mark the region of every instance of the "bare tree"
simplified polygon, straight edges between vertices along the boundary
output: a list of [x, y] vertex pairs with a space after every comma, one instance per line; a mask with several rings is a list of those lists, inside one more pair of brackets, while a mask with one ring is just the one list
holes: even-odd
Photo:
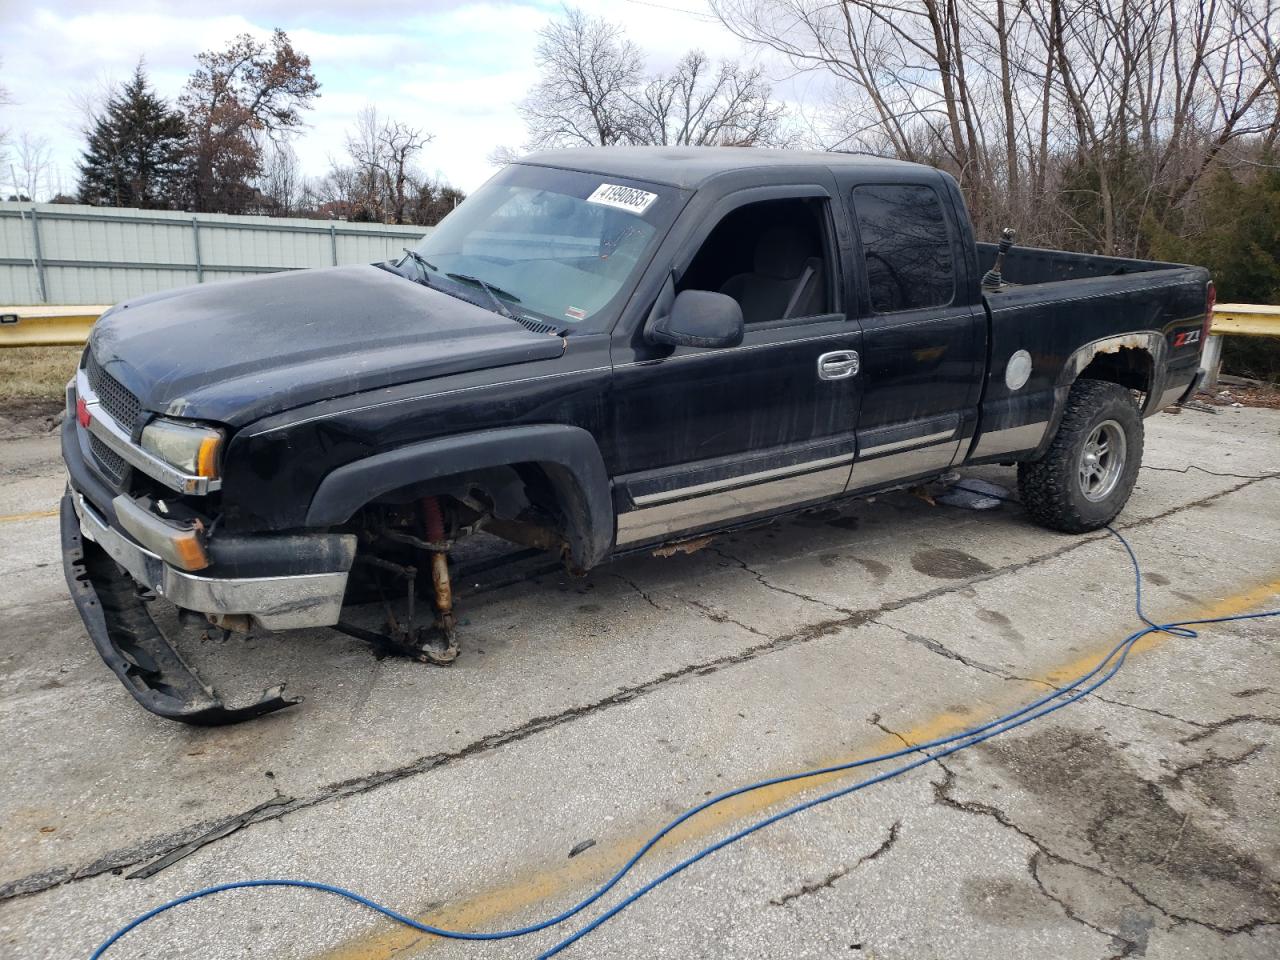
[[491, 149], [486, 159], [491, 165], [500, 167], [505, 166], [518, 160], [522, 154], [521, 151], [508, 145], [499, 145]]
[[654, 77], [637, 94], [629, 94], [632, 110], [629, 139], [633, 142], [667, 145], [729, 145], [746, 146], [777, 143], [784, 109], [771, 99], [771, 91], [759, 68], [743, 68], [733, 61], [722, 62], [717, 69], [701, 50], [687, 52], [671, 73]]
[[981, 225], [987, 230], [1013, 219], [1030, 239], [1063, 243], [1113, 253], [1138, 253], [1150, 232], [1173, 224], [1208, 171], [1254, 137], [1271, 146], [1280, 135], [1279, 0], [912, 0], [843, 0], [710, 0], [713, 11], [740, 38], [779, 53], [798, 69], [826, 75], [833, 97], [821, 142], [937, 163], [956, 174]]
[[963, 21], [955, 3], [932, 0], [907, 0], [891, 5], [865, 0], [831, 3], [820, 0], [711, 0], [712, 10], [738, 37], [784, 54], [798, 69], [828, 71], [843, 89], [839, 103], [845, 128], [842, 145], [881, 148], [886, 145], [897, 155], [914, 159], [912, 145], [924, 141], [914, 134], [922, 130], [941, 147], [964, 183], [976, 180], [974, 161], [981, 151], [968, 79], [971, 71], [966, 62]]
[[284, 217], [298, 215], [304, 206], [305, 182], [297, 153], [288, 142], [283, 141], [269, 145], [264, 154], [261, 177], [257, 188], [270, 204], [272, 214]]
[[432, 136], [401, 122], [388, 120], [381, 129], [379, 137], [385, 159], [385, 180], [387, 188], [391, 218], [395, 224], [404, 224], [409, 187], [416, 179], [412, 165], [415, 158]]
[[625, 37], [622, 28], [601, 18], [592, 18], [579, 9], [567, 9], [565, 19], [553, 21], [540, 32], [536, 54], [542, 78], [518, 108], [529, 128], [530, 146], [537, 148], [573, 145], [598, 146], [627, 142], [631, 132], [632, 93], [643, 83], [643, 57], [638, 47]]
[[352, 219], [351, 215], [356, 206], [359, 189], [358, 177], [354, 168], [330, 156], [330, 168], [327, 173], [305, 187], [302, 203], [314, 215], [334, 219]]
[[568, 8], [563, 19], [552, 22], [541, 31], [537, 54], [542, 79], [518, 107], [528, 126], [530, 147], [601, 146], [616, 144], [694, 145], [763, 145], [779, 143], [784, 112], [758, 68], [746, 68], [730, 60], [714, 66], [706, 54], [697, 50], [686, 53], [669, 73], [646, 76], [644, 55], [617, 24]]
[[11, 173], [18, 199], [37, 201], [54, 193], [53, 180], [55, 173], [52, 162], [52, 150], [47, 137], [24, 133], [18, 138], [13, 160], [10, 165]]
[[432, 140], [432, 135], [399, 121], [380, 118], [375, 107], [368, 105], [358, 113], [355, 127], [348, 133], [346, 146], [355, 188], [353, 218], [404, 223], [412, 187], [421, 179], [414, 167], [414, 162], [424, 146]]
[[[8, 128], [0, 125], [0, 167], [7, 164], [8, 156], [8, 148], [10, 140], [10, 136]], [[12, 105], [14, 101], [11, 95], [6, 87], [0, 85], [0, 107]], [[0, 61], [1, 66], [4, 61]]]

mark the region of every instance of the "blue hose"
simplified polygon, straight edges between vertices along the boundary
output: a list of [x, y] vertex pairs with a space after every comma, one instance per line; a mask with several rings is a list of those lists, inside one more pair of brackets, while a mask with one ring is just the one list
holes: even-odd
[[540, 960], [556, 955], [614, 917], [660, 885], [715, 852], [781, 820], [913, 770], [994, 737], [1078, 701], [1108, 682], [1122, 668], [1133, 645], [1147, 634], [1161, 632], [1188, 639], [1197, 638], [1194, 626], [1280, 616], [1280, 610], [1162, 624], [1152, 621], [1143, 610], [1141, 565], [1129, 542], [1114, 528], [1106, 528], [1125, 548], [1134, 574], [1136, 615], [1145, 626], [1122, 640], [1088, 672], [1022, 707], [993, 720], [961, 732], [864, 759], [767, 779], [724, 792], [685, 811], [648, 839], [613, 876], [577, 904], [545, 920], [517, 928], [487, 932], [456, 931], [425, 924], [348, 889], [322, 882], [290, 879], [260, 879], [230, 882], [201, 889], [161, 904], [131, 920], [99, 945], [89, 960], [97, 960], [129, 932], [158, 915], [183, 904], [228, 890], [259, 887], [295, 887], [330, 893], [361, 905], [414, 930], [447, 938], [465, 940], [501, 940], [525, 936], [556, 926], [584, 911], [615, 887], [664, 836], [697, 814], [728, 799], [778, 784], [831, 774], [918, 754], [918, 758], [879, 774], [794, 805], [739, 830], [699, 850], [651, 880], [600, 915], [538, 956]]

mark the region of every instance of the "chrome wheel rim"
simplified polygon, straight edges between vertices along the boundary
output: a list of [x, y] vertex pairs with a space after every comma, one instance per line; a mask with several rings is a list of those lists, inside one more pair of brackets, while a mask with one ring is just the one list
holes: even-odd
[[1110, 495], [1117, 487], [1126, 462], [1127, 444], [1126, 436], [1120, 424], [1113, 420], [1107, 420], [1097, 425], [1091, 432], [1082, 449], [1078, 467], [1079, 484], [1084, 498], [1092, 502], [1101, 501]]

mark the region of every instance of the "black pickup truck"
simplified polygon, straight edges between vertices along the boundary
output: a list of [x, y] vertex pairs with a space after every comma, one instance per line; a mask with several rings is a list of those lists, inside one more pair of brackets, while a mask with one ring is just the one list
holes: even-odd
[[[294, 703], [274, 687], [257, 703], [231, 708], [184, 663], [151, 616], [159, 597], [177, 606], [181, 621], [230, 630], [336, 627], [386, 649], [442, 664], [457, 656], [449, 558], [460, 539], [477, 532], [557, 554], [580, 573], [616, 555], [696, 538], [841, 498], [922, 482], [963, 465], [1017, 462], [1020, 496], [1031, 518], [1056, 531], [1086, 532], [1109, 522], [1127, 502], [1142, 460], [1143, 420], [1193, 391], [1214, 288], [1200, 267], [1030, 249], [977, 243], [955, 181], [933, 168], [862, 156], [727, 148], [601, 148], [538, 153], [503, 169], [398, 261], [297, 272], [165, 292], [121, 303], [98, 320], [69, 390], [62, 448], [70, 479], [60, 519], [68, 585], [95, 645], [132, 694], [152, 712], [193, 723], [234, 722]], [[342, 611], [363, 602], [385, 604], [385, 629], [356, 626]]]

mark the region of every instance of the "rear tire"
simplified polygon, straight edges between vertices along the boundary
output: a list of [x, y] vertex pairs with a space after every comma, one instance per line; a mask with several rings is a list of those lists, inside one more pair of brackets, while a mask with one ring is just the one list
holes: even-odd
[[1039, 460], [1018, 464], [1018, 486], [1022, 503], [1035, 522], [1050, 529], [1071, 533], [1087, 532], [1106, 526], [1125, 507], [1135, 483], [1142, 461], [1144, 430], [1140, 411], [1129, 389], [1106, 381], [1080, 379], [1072, 386], [1060, 425], [1047, 451]]

